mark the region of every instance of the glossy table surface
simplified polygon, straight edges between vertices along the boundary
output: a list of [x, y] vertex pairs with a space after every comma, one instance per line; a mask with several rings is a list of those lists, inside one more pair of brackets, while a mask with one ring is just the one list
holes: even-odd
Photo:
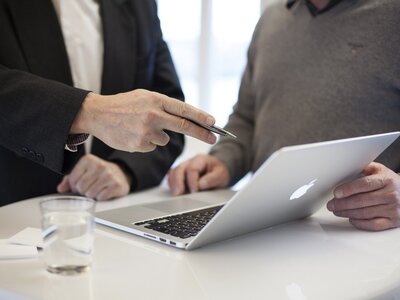
[[[180, 250], [103, 226], [97, 225], [95, 232], [95, 246], [93, 266], [90, 272], [74, 276], [53, 275], [46, 271], [40, 258], [9, 261], [0, 261], [0, 299], [189, 299], [288, 299], [292, 300], [315, 299], [400, 299], [400, 229], [375, 233], [356, 230], [346, 220], [337, 218], [323, 208], [310, 218], [278, 226], [191, 251]], [[7, 238], [28, 226], [40, 228], [38, 198], [19, 202], [0, 208], [0, 239]], [[155, 201], [169, 197], [169, 192], [165, 187], [154, 189], [109, 202], [97, 203], [97, 210], [105, 210], [135, 203]]]

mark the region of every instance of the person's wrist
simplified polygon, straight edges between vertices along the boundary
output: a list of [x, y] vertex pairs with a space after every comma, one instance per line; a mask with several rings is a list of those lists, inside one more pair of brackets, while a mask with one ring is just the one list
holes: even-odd
[[93, 134], [93, 116], [95, 104], [101, 96], [90, 91], [82, 103], [81, 108], [75, 118], [70, 130], [70, 134], [80, 134], [82, 133]]

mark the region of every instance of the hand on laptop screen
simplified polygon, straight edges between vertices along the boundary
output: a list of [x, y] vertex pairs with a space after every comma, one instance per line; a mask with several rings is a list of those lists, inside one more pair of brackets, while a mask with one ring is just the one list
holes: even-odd
[[376, 163], [372, 163], [363, 170], [363, 177], [337, 187], [334, 192], [335, 198], [328, 202], [327, 206], [328, 210], [332, 211], [336, 216], [348, 218], [351, 224], [357, 228], [372, 231], [378, 231], [398, 227], [400, 226], [399, 206], [400, 204], [400, 175], [381, 164]]
[[180, 195], [189, 192], [193, 193], [194, 192], [216, 188], [222, 188], [227, 187], [230, 181], [230, 177], [228, 169], [225, 164], [213, 156], [209, 155], [198, 155], [193, 158], [182, 163], [175, 168], [170, 170], [169, 173], [168, 182], [171, 190], [174, 195]]

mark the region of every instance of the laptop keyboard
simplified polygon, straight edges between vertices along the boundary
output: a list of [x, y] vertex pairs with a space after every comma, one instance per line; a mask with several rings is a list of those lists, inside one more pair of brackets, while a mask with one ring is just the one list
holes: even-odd
[[184, 239], [195, 236], [214, 216], [224, 205], [219, 205], [221, 206], [216, 206], [205, 209], [190, 212], [159, 218], [135, 223], [134, 225], [143, 226], [146, 228], [150, 229]]

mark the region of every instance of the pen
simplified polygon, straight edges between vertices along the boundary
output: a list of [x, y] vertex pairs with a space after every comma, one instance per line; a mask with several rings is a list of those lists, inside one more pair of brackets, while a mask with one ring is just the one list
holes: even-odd
[[228, 136], [235, 139], [237, 138], [237, 136], [224, 129], [219, 127], [215, 125], [211, 126], [203, 124], [200, 124], [196, 122], [193, 122], [200, 126], [210, 131], [220, 135], [223, 136]]

